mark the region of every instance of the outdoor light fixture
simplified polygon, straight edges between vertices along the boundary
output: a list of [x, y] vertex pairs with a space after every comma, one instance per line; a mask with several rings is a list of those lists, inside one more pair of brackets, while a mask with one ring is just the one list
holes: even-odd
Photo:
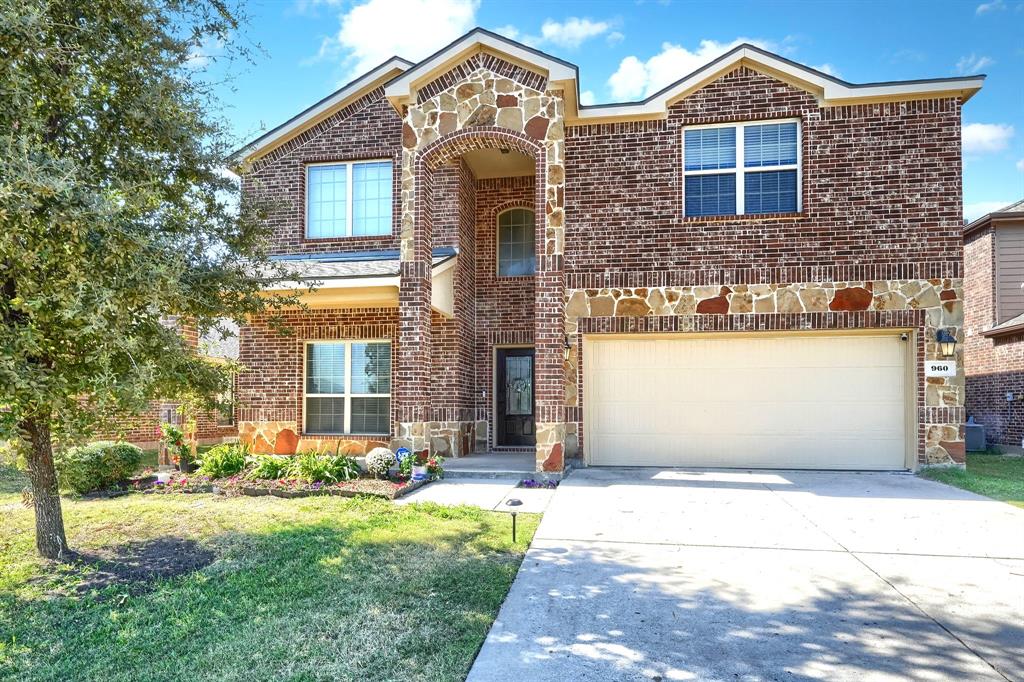
[[[512, 523], [512, 540], [514, 544], [516, 541], [516, 522], [517, 512], [514, 510], [511, 511]], [[507, 500], [506, 505], [510, 507], [522, 506], [522, 501], [518, 499], [512, 498]]]
[[936, 341], [939, 345], [940, 353], [945, 357], [951, 357], [955, 354], [956, 340], [954, 333], [949, 329], [943, 329], [936, 330]]
[[568, 362], [570, 353], [570, 348], [571, 348], [568, 336], [564, 336], [563, 358], [564, 362]]

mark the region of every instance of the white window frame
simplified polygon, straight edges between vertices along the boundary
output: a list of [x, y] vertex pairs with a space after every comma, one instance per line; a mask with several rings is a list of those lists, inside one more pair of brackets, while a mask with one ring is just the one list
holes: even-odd
[[[304, 170], [304, 208], [305, 220], [304, 224], [305, 240], [319, 240], [376, 237], [390, 236], [393, 232], [394, 210], [394, 160], [390, 158], [381, 158], [377, 159], [364, 159], [349, 161], [337, 161], [306, 163]], [[355, 165], [377, 163], [390, 162], [392, 171], [391, 179], [392, 185], [391, 228], [385, 233], [366, 235], [357, 235], [353, 234], [354, 226], [354, 200], [353, 169]], [[309, 180], [311, 168], [325, 166], [346, 167], [346, 233], [342, 235], [310, 237], [310, 187]]]
[[[683, 171], [682, 194], [683, 217], [702, 218], [716, 218], [718, 215], [690, 216], [686, 214], [685, 192], [686, 177], [701, 175], [715, 175], [736, 174], [736, 213], [731, 215], [744, 215], [759, 216], [772, 214], [746, 214], [745, 209], [745, 175], [752, 173], [793, 170], [797, 172], [796, 197], [796, 213], [802, 212], [802, 123], [800, 118], [781, 118], [764, 120], [694, 125], [684, 126], [681, 135], [681, 163]], [[746, 126], [781, 124], [786, 123], [797, 123], [797, 137], [796, 142], [797, 160], [796, 164], [751, 168], [744, 168], [744, 135]], [[687, 130], [708, 129], [715, 128], [736, 128], [736, 167], [731, 169], [686, 170], [685, 163], [685, 134]]]
[[[373, 433], [353, 433], [351, 429], [351, 421], [352, 413], [351, 406], [353, 397], [366, 398], [385, 398], [392, 399], [392, 393], [358, 394], [352, 395], [352, 374], [351, 370], [352, 344], [363, 344], [384, 343], [388, 344], [390, 354], [392, 341], [386, 338], [372, 338], [374, 339], [321, 340], [311, 340], [303, 342], [302, 381], [303, 434], [331, 436], [340, 435], [390, 435], [392, 428], [391, 409], [392, 405], [389, 401], [388, 432], [379, 434]], [[335, 393], [325, 394], [317, 393], [311, 394], [307, 392], [308, 380], [308, 348], [312, 345], [343, 345], [345, 349], [344, 358], [345, 364], [344, 393]], [[308, 431], [307, 424], [308, 413], [307, 402], [308, 397], [321, 398], [344, 398], [344, 430], [339, 433], [312, 433]], [[393, 381], [393, 374], [388, 383]]]
[[[536, 276], [536, 258], [537, 240], [536, 231], [537, 213], [534, 207], [527, 205], [516, 205], [512, 206], [508, 206], [497, 213], [495, 217], [495, 277], [501, 279], [511, 279], [523, 277], [530, 278]], [[501, 251], [500, 247], [501, 231], [500, 226], [501, 216], [515, 210], [525, 210], [534, 214], [534, 226], [533, 231], [535, 243], [534, 248], [535, 269], [533, 274], [526, 275], [505, 275], [501, 274]]]

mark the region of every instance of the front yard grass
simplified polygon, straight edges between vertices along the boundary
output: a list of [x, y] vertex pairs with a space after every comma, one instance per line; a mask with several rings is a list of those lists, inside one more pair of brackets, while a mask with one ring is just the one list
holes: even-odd
[[[540, 517], [520, 513], [518, 543], [512, 544], [509, 515], [472, 509], [423, 505], [397, 506], [381, 499], [325, 497], [294, 499], [200, 495], [131, 495], [107, 500], [63, 500], [69, 543], [99, 567], [55, 570], [34, 556], [33, 513], [22, 505], [19, 475], [0, 469], [0, 680], [242, 680], [265, 679], [320, 680], [463, 680], [513, 579]], [[168, 570], [163, 577], [138, 579], [147, 570]]]
[[920, 474], [926, 478], [941, 482], [1009, 503], [1024, 509], [1024, 457], [1018, 457], [988, 453], [967, 453], [966, 470], [954, 469], [926, 469]]

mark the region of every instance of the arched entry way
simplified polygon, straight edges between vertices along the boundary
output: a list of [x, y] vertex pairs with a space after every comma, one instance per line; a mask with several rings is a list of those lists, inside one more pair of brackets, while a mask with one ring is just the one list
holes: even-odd
[[[534, 421], [538, 469], [560, 471], [563, 467], [564, 417], [564, 314], [562, 258], [561, 166], [552, 174], [548, 144], [525, 133], [494, 126], [478, 126], [455, 131], [408, 150], [403, 160], [403, 171], [400, 312], [397, 380], [399, 438], [410, 443], [415, 451], [460, 451], [458, 440], [482, 428], [482, 423], [469, 414], [431, 403], [434, 343], [431, 337], [431, 267], [434, 243], [435, 179], [438, 169], [477, 151], [486, 149], [517, 152], [532, 159], [535, 179], [531, 209], [535, 216], [535, 261], [532, 338], [534, 357]], [[457, 325], [473, 324], [472, 320], [457, 319]], [[473, 440], [487, 443], [477, 432]], [[553, 190], [551, 179], [558, 180]]]

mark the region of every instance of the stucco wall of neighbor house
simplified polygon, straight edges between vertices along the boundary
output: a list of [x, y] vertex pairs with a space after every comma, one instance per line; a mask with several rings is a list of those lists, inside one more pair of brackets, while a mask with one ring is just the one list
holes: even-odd
[[[966, 409], [967, 415], [985, 426], [986, 441], [991, 444], [1020, 447], [1024, 438], [1024, 333], [995, 338], [984, 337], [981, 333], [996, 324], [996, 312], [994, 278], [995, 274], [995, 230], [990, 226], [966, 236], [964, 249], [965, 269], [965, 331]], [[1012, 400], [1007, 400], [1007, 393], [1012, 394]]]
[[[963, 341], [961, 206], [960, 105], [956, 98], [821, 108], [811, 94], [742, 66], [671, 106], [666, 120], [570, 127], [566, 139], [566, 327], [573, 337], [573, 361], [567, 373], [567, 423], [582, 437], [582, 366], [578, 353], [580, 331], [750, 330], [912, 327], [925, 342], [918, 358], [919, 464], [964, 462], [962, 434], [964, 387], [962, 354], [957, 378], [924, 380], [919, 361], [939, 357], [933, 341], [936, 329], [949, 326]], [[688, 218], [683, 216], [681, 138], [686, 125], [799, 117], [802, 131], [802, 208], [798, 213], [745, 217]], [[648, 318], [638, 324], [616, 318]], [[892, 315], [920, 310], [922, 315]]]
[[[741, 66], [671, 106], [665, 120], [564, 127], [561, 97], [536, 75], [488, 56], [467, 61], [422, 89], [401, 120], [376, 93], [257, 161], [244, 183], [247, 192], [262, 191], [288, 207], [273, 216], [278, 253], [349, 251], [402, 247], [402, 311], [373, 309], [295, 312], [289, 323], [302, 331], [293, 339], [279, 339], [258, 319], [242, 333], [242, 363], [252, 368], [240, 382], [242, 436], [273, 449], [276, 432], [301, 428], [301, 364], [295, 343], [305, 338], [359, 338], [360, 329], [383, 324], [393, 341], [393, 441], [450, 453], [489, 446], [494, 345], [531, 344], [537, 346], [538, 468], [562, 469], [564, 456], [579, 456], [582, 437], [582, 334], [611, 332], [780, 331], [791, 329], [911, 329], [917, 342], [915, 396], [919, 464], [962, 462], [964, 405], [963, 342], [958, 346], [958, 377], [924, 380], [921, 362], [938, 357], [934, 332], [949, 327], [963, 340], [964, 300], [960, 211], [960, 103], [953, 98], [822, 108], [809, 93]], [[685, 125], [798, 117], [802, 127], [802, 209], [797, 213], [746, 217], [690, 218], [683, 217], [681, 137]], [[304, 164], [311, 161], [385, 157], [395, 159], [394, 232], [384, 238], [304, 241]], [[514, 204], [538, 207], [538, 276], [525, 279], [495, 279], [495, 211]], [[538, 159], [536, 177], [473, 181], [457, 156], [476, 147], [505, 145]], [[429, 311], [429, 247], [454, 244], [459, 248], [455, 319]], [[562, 346], [567, 333], [571, 345], [569, 361], [563, 363]]]

